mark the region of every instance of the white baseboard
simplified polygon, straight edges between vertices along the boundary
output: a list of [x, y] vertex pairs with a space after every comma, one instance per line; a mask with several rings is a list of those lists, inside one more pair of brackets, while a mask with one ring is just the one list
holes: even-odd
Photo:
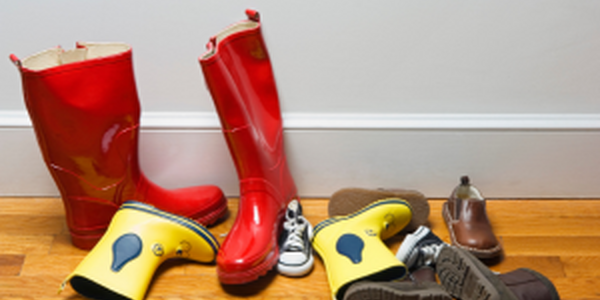
[[[419, 190], [429, 197], [446, 197], [458, 182], [459, 176], [467, 174], [487, 198], [526, 198], [530, 197], [569, 198], [600, 198], [600, 114], [465, 114], [330, 114], [290, 113], [284, 115], [286, 152], [300, 195], [304, 197], [327, 197], [340, 188], [349, 187], [380, 188], [407, 188]], [[214, 113], [185, 113], [149, 112], [143, 114], [140, 147], [141, 164], [146, 175], [160, 185], [170, 188], [201, 184], [217, 184], [230, 196], [237, 196], [238, 188], [235, 170], [221, 133], [218, 119]], [[0, 196], [57, 196], [58, 192], [43, 162], [26, 111], [0, 111]]]

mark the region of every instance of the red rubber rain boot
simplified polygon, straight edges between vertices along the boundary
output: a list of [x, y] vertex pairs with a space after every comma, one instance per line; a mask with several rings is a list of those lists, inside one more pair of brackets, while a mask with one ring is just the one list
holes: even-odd
[[138, 159], [138, 140], [140, 108], [133, 72], [131, 46], [119, 43], [79, 43], [76, 49], [65, 51], [59, 47], [47, 50], [21, 60], [11, 54], [11, 59], [20, 70], [25, 101], [44, 160], [60, 192], [66, 212], [67, 222], [74, 246], [84, 249], [91, 249], [105, 232], [114, 214], [124, 201], [133, 200], [147, 203], [166, 211], [193, 219], [205, 225], [213, 224], [227, 212], [227, 200], [217, 186], [201, 186], [167, 191], [147, 180], [140, 169]]
[[287, 204], [297, 196], [296, 186], [288, 168], [284, 151], [282, 122], [277, 91], [269, 57], [261, 32], [258, 12], [247, 10], [248, 20], [235, 23], [212, 38], [207, 46], [208, 51], [199, 58], [207, 85], [211, 93], [222, 124], [223, 131], [236, 167], [240, 183], [240, 194], [239, 211], [233, 226], [224, 241], [217, 257], [217, 271], [220, 281], [225, 284], [243, 284], [254, 280], [268, 271], [276, 264], [278, 257], [278, 235]]

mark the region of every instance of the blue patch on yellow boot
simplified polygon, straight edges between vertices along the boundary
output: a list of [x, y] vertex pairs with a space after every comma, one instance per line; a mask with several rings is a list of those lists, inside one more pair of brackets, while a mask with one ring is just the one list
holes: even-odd
[[363, 240], [359, 237], [353, 234], [343, 234], [338, 240], [336, 244], [336, 249], [340, 254], [345, 256], [349, 258], [354, 264], [359, 264], [362, 260], [362, 252], [364, 248], [364, 244]]
[[388, 281], [402, 278], [407, 275], [407, 270], [403, 263], [396, 259], [395, 255], [382, 241], [396, 234], [408, 224], [412, 216], [412, 211], [409, 203], [401, 199], [385, 199], [373, 203], [357, 212], [346, 216], [330, 218], [323, 221], [315, 226], [314, 235], [312, 240], [313, 246], [324, 262], [333, 299], [342, 299], [346, 289], [353, 283], [359, 280]]
[[218, 242], [206, 228], [192, 220], [160, 210], [149, 205], [134, 201], [127, 201], [121, 207], [112, 220], [106, 233], [67, 279], [62, 283], [61, 291], [68, 281], [76, 291], [86, 297], [96, 299], [130, 299], [139, 300], [143, 299], [156, 269], [164, 260], [171, 258], [185, 258], [200, 262], [209, 263], [214, 261], [219, 248]]
[[112, 248], [113, 252], [113, 259], [112, 263], [111, 268], [114, 272], [118, 272], [126, 263], [138, 257], [141, 252], [142, 248], [142, 241], [138, 235], [129, 233], [131, 234], [125, 234], [118, 238], [114, 243]]

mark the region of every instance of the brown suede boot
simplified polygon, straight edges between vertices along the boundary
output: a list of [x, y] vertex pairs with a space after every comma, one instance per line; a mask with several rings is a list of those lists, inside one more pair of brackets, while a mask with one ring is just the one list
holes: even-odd
[[415, 190], [399, 189], [374, 189], [352, 188], [345, 188], [337, 191], [331, 197], [328, 206], [329, 217], [347, 215], [355, 212], [378, 200], [389, 198], [399, 198], [405, 200], [410, 204], [412, 211], [412, 218], [410, 222], [400, 233], [412, 232], [420, 226], [426, 224], [430, 211], [429, 203], [423, 194]]
[[466, 250], [455, 247], [444, 247], [437, 258], [436, 267], [437, 274], [443, 286], [453, 297], [464, 300], [477, 300], [481, 299], [494, 300], [558, 300], [559, 296], [553, 284], [544, 276], [535, 271], [528, 269], [520, 269], [501, 275], [496, 275], [478, 259]]

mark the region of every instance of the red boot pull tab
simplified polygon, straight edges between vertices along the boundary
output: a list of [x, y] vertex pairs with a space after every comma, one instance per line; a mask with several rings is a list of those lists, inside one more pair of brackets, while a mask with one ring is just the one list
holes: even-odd
[[10, 54], [9, 57], [10, 59], [13, 63], [14, 64], [18, 67], [20, 68], [22, 65], [22, 64], [19, 58], [14, 54]]
[[246, 13], [248, 17], [248, 19], [255, 22], [259, 22], [260, 20], [260, 15], [258, 12], [258, 11], [251, 9], [246, 9]]
[[207, 50], [211, 50], [216, 47], [217, 42], [217, 38], [216, 36], [212, 36], [211, 38], [210, 36], [209, 42], [206, 46]]

